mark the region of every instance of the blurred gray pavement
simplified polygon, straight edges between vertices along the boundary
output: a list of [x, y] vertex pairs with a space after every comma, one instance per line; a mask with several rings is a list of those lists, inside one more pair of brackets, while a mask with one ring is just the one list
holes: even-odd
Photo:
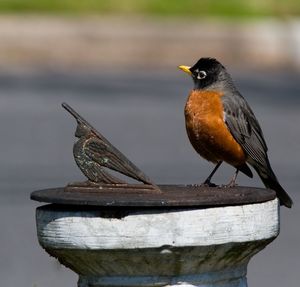
[[[185, 132], [183, 110], [188, 91], [192, 86], [191, 79], [174, 69], [159, 72], [138, 70], [130, 73], [115, 73], [104, 71], [96, 73], [56, 73], [52, 72], [24, 74], [20, 73], [0, 74], [0, 129], [1, 133], [0, 214], [0, 286], [7, 287], [28, 286], [33, 287], [76, 286], [77, 277], [71, 272], [58, 264], [55, 259], [49, 257], [38, 245], [35, 228], [35, 209], [39, 204], [29, 200], [31, 191], [44, 188], [62, 186], [71, 181], [83, 179], [72, 158], [72, 147], [74, 140], [75, 120], [59, 106], [64, 101], [68, 103], [100, 131], [139, 167], [158, 183], [199, 183], [205, 178], [213, 166], [199, 157], [190, 146]], [[232, 74], [240, 90], [252, 107], [261, 124], [269, 149], [269, 156], [274, 170], [283, 185], [293, 198], [295, 204], [292, 210], [281, 208], [281, 234], [275, 241], [250, 262], [248, 276], [249, 286], [279, 287], [284, 286], [299, 287], [300, 232], [299, 228], [300, 208], [299, 182], [300, 138], [300, 92], [299, 75], [280, 71], [268, 73], [258, 72], [243, 72], [235, 70]], [[214, 180], [218, 183], [226, 183], [234, 171], [229, 165], [223, 165]], [[242, 185], [263, 186], [256, 175], [253, 181], [239, 174], [238, 182]]]

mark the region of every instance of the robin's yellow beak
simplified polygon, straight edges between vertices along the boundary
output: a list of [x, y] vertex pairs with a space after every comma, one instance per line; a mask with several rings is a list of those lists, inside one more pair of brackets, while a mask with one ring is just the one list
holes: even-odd
[[192, 71], [191, 73], [190, 68], [189, 66], [180, 65], [179, 67], [178, 65], [178, 68], [190, 75], [192, 75]]

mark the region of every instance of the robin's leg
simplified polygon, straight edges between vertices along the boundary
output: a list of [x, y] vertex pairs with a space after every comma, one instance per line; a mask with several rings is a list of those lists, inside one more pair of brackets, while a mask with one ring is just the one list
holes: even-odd
[[213, 187], [217, 186], [216, 184], [212, 183], [211, 184], [211, 180], [213, 176], [222, 163], [222, 161], [219, 161], [216, 166], [215, 166], [213, 170], [207, 178], [203, 183], [202, 185]]
[[236, 170], [232, 178], [228, 184], [224, 186], [227, 187], [233, 187], [237, 185], [235, 182], [239, 171], [239, 169], [236, 169]]

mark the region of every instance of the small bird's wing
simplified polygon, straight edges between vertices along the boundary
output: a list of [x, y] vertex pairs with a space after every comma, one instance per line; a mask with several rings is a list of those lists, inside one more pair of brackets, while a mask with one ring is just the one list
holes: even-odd
[[142, 182], [146, 183], [151, 184], [151, 180], [145, 176], [139, 169], [124, 156], [120, 154], [116, 154], [116, 150], [106, 142], [96, 137], [93, 137], [86, 141], [84, 147], [84, 151], [92, 160], [96, 162], [100, 165], [109, 169], [114, 170], [127, 176]]
[[260, 126], [255, 116], [250, 107], [244, 98], [237, 92], [230, 95], [225, 95], [221, 98], [222, 100], [224, 111], [224, 119], [227, 126], [230, 132], [233, 136], [235, 140], [239, 143], [250, 159], [256, 163], [265, 167], [268, 166], [267, 150], [267, 146]]

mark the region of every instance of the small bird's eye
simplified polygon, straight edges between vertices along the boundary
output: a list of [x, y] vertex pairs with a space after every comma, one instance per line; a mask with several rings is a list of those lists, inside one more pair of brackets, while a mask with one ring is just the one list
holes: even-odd
[[207, 75], [208, 74], [204, 71], [199, 71], [197, 78], [198, 79], [204, 79]]

